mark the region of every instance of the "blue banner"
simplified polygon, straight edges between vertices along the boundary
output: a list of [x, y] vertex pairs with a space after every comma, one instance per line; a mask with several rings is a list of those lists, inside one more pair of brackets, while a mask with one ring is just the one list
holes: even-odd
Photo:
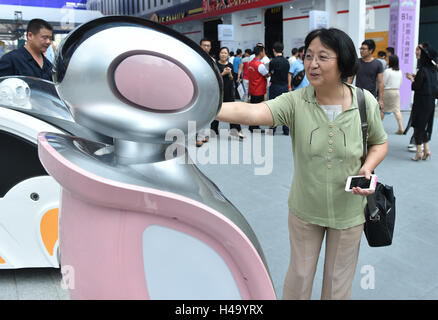
[[0, 4], [7, 5], [12, 5], [29, 6], [40, 7], [57, 8], [61, 8], [65, 7], [75, 9], [86, 9], [87, 0], [73, 0], [69, 1], [63, 0], [0, 0]]

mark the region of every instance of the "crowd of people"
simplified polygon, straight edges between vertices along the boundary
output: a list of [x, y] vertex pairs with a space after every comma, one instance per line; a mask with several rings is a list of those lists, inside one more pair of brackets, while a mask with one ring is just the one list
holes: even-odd
[[[425, 160], [431, 158], [430, 141], [432, 132], [435, 104], [436, 81], [434, 76], [436, 72], [437, 52], [426, 43], [419, 44], [416, 50], [417, 75], [406, 73], [405, 78], [411, 82], [414, 93], [411, 115], [406, 127], [404, 129], [400, 105], [400, 88], [404, 77], [399, 65], [399, 59], [392, 46], [378, 52], [378, 58], [373, 57], [376, 46], [372, 39], [366, 39], [361, 45], [357, 72], [345, 81], [351, 83], [355, 80], [355, 86], [368, 90], [379, 102], [382, 120], [388, 114], [394, 114], [398, 128], [395, 134], [407, 134], [410, 127], [415, 128], [407, 150], [417, 153], [411, 160]], [[304, 66], [305, 46], [292, 49], [290, 57], [284, 57], [284, 48], [282, 43], [278, 42], [273, 44], [273, 52], [267, 53], [262, 43], [258, 43], [254, 49], [237, 49], [235, 53], [225, 47], [221, 48], [216, 62], [224, 83], [224, 103], [238, 100], [255, 104], [275, 98], [284, 93], [304, 88], [309, 85]], [[56, 48], [53, 43], [53, 28], [49, 23], [41, 19], [33, 19], [28, 24], [26, 32], [26, 45], [3, 55], [0, 60], [0, 76], [16, 75], [31, 76], [52, 81], [52, 65]], [[230, 124], [230, 134], [241, 139], [245, 138], [239, 123]], [[201, 39], [200, 46], [205, 52], [211, 53], [211, 40]], [[210, 134], [198, 135], [196, 144], [198, 148], [208, 141]], [[219, 122], [215, 119], [210, 126], [211, 133], [219, 134]], [[290, 129], [284, 124], [282, 130], [284, 135], [289, 135]], [[265, 131], [258, 126], [249, 126], [249, 131], [260, 130]], [[274, 135], [277, 128], [271, 127]], [[274, 58], [269, 59], [268, 54]]]
[[[361, 44], [357, 70], [354, 75], [345, 80], [351, 84], [354, 80], [357, 87], [368, 90], [379, 102], [381, 119], [390, 114], [394, 115], [398, 128], [395, 134], [400, 135], [406, 134], [410, 126], [414, 127], [414, 131], [408, 147], [409, 151], [416, 152], [416, 156], [411, 160], [426, 160], [431, 157], [431, 153], [429, 143], [432, 131], [435, 106], [436, 81], [434, 77], [436, 70], [437, 55], [435, 50], [426, 43], [419, 44], [416, 50], [417, 68], [420, 76], [415, 82], [415, 74], [405, 74], [406, 79], [412, 82], [412, 89], [414, 93], [414, 102], [412, 106], [412, 113], [406, 128], [403, 125], [402, 114], [400, 110], [400, 90], [404, 76], [399, 65], [399, 59], [393, 47], [387, 47], [385, 51], [378, 51], [378, 58], [373, 58], [376, 47], [374, 40], [368, 38]], [[225, 62], [218, 59], [218, 66], [221, 71], [226, 89], [224, 96], [224, 103], [236, 100], [253, 103], [258, 103], [272, 99], [286, 92], [308, 87], [309, 83], [304, 69], [305, 46], [291, 49], [291, 56], [286, 58], [283, 54], [284, 47], [282, 43], [276, 42], [273, 46], [272, 59], [269, 59], [262, 43], [258, 43], [254, 49], [236, 50], [235, 54], [226, 47], [219, 49], [227, 52], [230, 71], [230, 77], [225, 77], [221, 66]], [[231, 134], [244, 139], [240, 124], [231, 124], [230, 129], [235, 128], [237, 132], [230, 130]], [[210, 127], [217, 135], [219, 122], [215, 119]], [[203, 139], [197, 141], [197, 147], [208, 141], [208, 134]], [[249, 125], [249, 131], [258, 130], [265, 132], [258, 126]], [[289, 127], [282, 125], [283, 135], [289, 135]], [[200, 42], [209, 44], [207, 54], [211, 48], [211, 41], [203, 38]], [[277, 128], [273, 126], [271, 131], [274, 135]], [[221, 53], [220, 58], [225, 60], [225, 54]]]
[[[224, 85], [224, 97], [223, 102], [230, 102], [236, 100], [248, 102], [255, 104], [272, 99], [286, 92], [303, 88], [309, 85], [307, 78], [304, 71], [304, 63], [303, 59], [305, 47], [295, 48], [291, 51], [292, 55], [288, 60], [283, 55], [284, 45], [277, 41], [273, 46], [273, 58], [269, 59], [263, 44], [259, 43], [252, 49], [245, 49], [244, 53], [240, 48], [230, 53], [229, 48], [225, 47], [220, 48], [217, 65], [221, 73]], [[230, 134], [238, 137], [243, 140], [245, 137], [242, 133], [240, 124], [230, 124]], [[209, 54], [212, 47], [210, 40], [203, 38], [200, 42], [200, 46], [205, 52]], [[209, 140], [209, 134], [198, 135], [196, 145], [200, 147]], [[219, 134], [218, 128], [219, 122], [215, 120], [211, 123], [210, 131]], [[249, 126], [249, 131], [260, 130], [261, 133], [265, 131], [258, 126]], [[285, 124], [282, 127], [284, 135], [289, 135], [289, 129]], [[276, 131], [276, 127], [272, 127], [273, 135]]]

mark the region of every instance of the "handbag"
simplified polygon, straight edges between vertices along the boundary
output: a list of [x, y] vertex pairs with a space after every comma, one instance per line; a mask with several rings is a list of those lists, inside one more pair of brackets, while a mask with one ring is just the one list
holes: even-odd
[[241, 82], [237, 87], [237, 91], [241, 100], [243, 101], [246, 94], [246, 92], [245, 88]]
[[305, 75], [305, 70], [302, 70], [295, 75], [292, 80], [293, 87], [295, 88], [299, 86], [303, 80]]
[[[364, 209], [365, 219], [364, 232], [370, 247], [377, 247], [388, 246], [392, 244], [396, 213], [396, 199], [394, 195], [394, 191], [392, 186], [387, 185], [377, 182], [375, 192], [367, 197], [367, 204]], [[365, 161], [367, 153], [367, 134], [368, 126], [366, 112], [365, 98], [362, 89], [356, 88], [358, 102], [361, 121], [363, 144], [363, 155], [361, 160], [362, 166]]]

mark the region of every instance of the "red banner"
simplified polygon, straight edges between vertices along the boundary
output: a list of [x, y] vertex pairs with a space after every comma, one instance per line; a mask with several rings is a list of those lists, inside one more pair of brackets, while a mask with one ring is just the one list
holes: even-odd
[[212, 17], [226, 14], [237, 11], [250, 9], [278, 4], [289, 1], [291, 0], [202, 0], [202, 13], [171, 21], [167, 22], [164, 22], [164, 24], [172, 24], [184, 22], [194, 20], [204, 19]]

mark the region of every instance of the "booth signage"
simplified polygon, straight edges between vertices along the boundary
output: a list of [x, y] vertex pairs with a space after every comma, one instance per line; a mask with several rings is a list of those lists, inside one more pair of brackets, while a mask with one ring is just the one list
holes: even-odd
[[[415, 55], [415, 49], [416, 45], [415, 41], [416, 0], [391, 0], [390, 7], [389, 38], [388, 42], [390, 47], [394, 47], [395, 53], [399, 58], [400, 69], [404, 72], [412, 73]], [[411, 100], [411, 86], [409, 81], [405, 80], [401, 84], [400, 93], [401, 102], [400, 105], [401, 109], [409, 109]]]

